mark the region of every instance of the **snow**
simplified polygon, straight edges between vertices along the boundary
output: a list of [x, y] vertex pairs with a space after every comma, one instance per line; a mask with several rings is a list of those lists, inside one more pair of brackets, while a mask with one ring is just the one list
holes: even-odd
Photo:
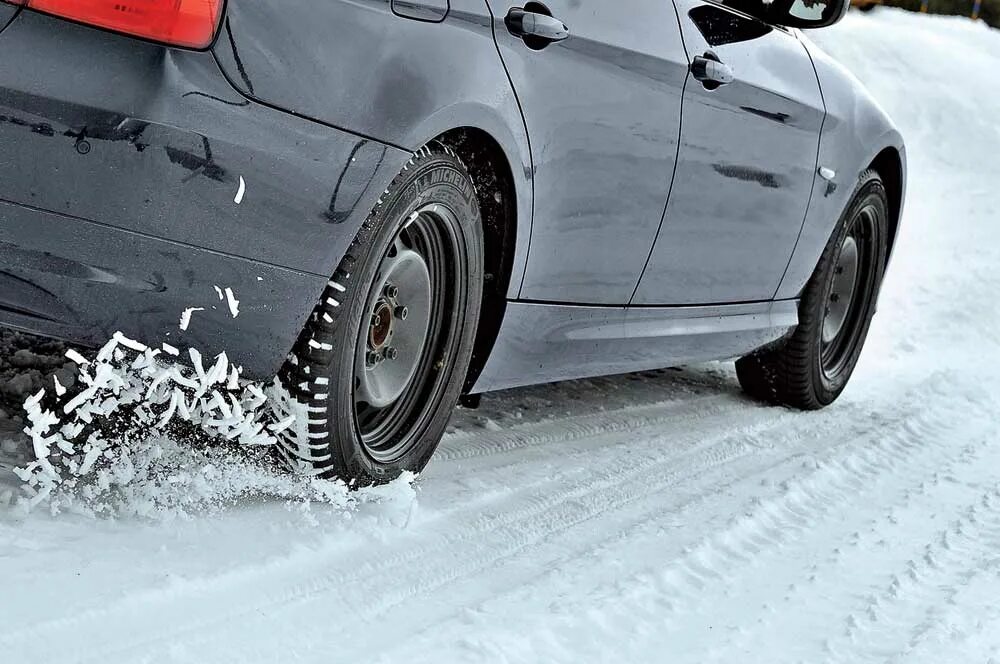
[[[911, 181], [904, 229], [863, 361], [840, 403], [816, 414], [762, 407], [741, 397], [730, 364], [715, 364], [487, 394], [479, 411], [459, 411], [435, 459], [421, 478], [349, 495], [317, 480], [286, 475], [229, 447], [205, 448], [163, 438], [143, 452], [158, 451], [114, 518], [10, 509], [16, 485], [0, 483], [0, 657], [9, 662], [604, 662], [986, 662], [1000, 659], [1000, 416], [999, 204], [1000, 89], [991, 84], [1000, 68], [1000, 33], [966, 20], [879, 9], [812, 35], [860, 76], [898, 122], [908, 142]], [[17, 367], [19, 344], [0, 337], [0, 426], [14, 420], [13, 403], [35, 393], [66, 358], [51, 347], [29, 349]], [[150, 503], [150, 484], [174, 497], [166, 504]], [[20, 375], [28, 382], [3, 393], [3, 385]], [[0, 446], [9, 459], [13, 437]]]
[[186, 331], [190, 325], [193, 314], [198, 311], [204, 311], [204, 307], [191, 307], [184, 310], [181, 315], [179, 323], [179, 329], [182, 331]]
[[225, 290], [226, 301], [231, 314], [234, 319], [239, 316], [239, 306], [240, 302], [236, 298], [232, 289], [228, 287]]

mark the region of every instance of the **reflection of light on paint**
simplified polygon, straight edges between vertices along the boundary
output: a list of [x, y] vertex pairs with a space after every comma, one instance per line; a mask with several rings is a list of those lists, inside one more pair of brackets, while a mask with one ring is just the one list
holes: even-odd
[[246, 184], [244, 178], [240, 176], [239, 186], [238, 191], [234, 199], [235, 204], [240, 204], [242, 201], [246, 191]]

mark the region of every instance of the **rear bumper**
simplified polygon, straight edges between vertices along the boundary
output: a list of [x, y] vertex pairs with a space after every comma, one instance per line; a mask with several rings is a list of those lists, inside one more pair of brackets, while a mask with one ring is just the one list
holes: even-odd
[[[409, 156], [403, 151], [251, 102], [232, 89], [211, 54], [172, 50], [22, 11], [0, 39], [0, 324], [92, 344], [102, 343], [117, 329], [151, 343], [198, 346], [204, 353], [225, 350], [252, 375], [273, 376], [322, 290], [376, 200]], [[231, 287], [240, 301], [240, 315], [234, 320], [213, 287]], [[178, 329], [179, 314], [187, 307], [200, 307], [187, 333]]]

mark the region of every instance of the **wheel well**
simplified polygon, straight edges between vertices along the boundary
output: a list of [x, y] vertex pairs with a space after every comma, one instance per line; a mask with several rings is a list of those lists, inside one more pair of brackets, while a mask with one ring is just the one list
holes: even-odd
[[480, 319], [472, 360], [464, 388], [466, 392], [472, 388], [486, 364], [498, 336], [505, 312], [516, 244], [516, 226], [517, 214], [516, 193], [511, 167], [499, 143], [485, 131], [468, 126], [448, 131], [434, 139], [455, 151], [468, 169], [475, 185], [483, 220], [485, 246], [484, 288]]
[[871, 163], [870, 168], [876, 171], [881, 178], [889, 199], [889, 238], [888, 247], [890, 254], [895, 241], [901, 213], [903, 184], [902, 162], [898, 151], [894, 148], [888, 147], [881, 151]]

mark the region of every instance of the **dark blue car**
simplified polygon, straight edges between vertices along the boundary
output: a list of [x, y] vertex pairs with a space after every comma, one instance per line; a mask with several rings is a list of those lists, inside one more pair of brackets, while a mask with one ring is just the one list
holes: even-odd
[[811, 410], [832, 403], [846, 386], [863, 345], [899, 225], [905, 184], [905, 152], [899, 132], [857, 81], [799, 31], [831, 25], [846, 13], [848, 0], [550, 0], [546, 3], [485, 0], [6, 0], [0, 12], [0, 325], [87, 344], [101, 344], [117, 330], [144, 341], [228, 352], [249, 377], [279, 377], [308, 413], [308, 442], [288, 446], [293, 460], [362, 484], [382, 481], [427, 463], [457, 402], [478, 393], [527, 384], [736, 357], [740, 383], [755, 398]]

